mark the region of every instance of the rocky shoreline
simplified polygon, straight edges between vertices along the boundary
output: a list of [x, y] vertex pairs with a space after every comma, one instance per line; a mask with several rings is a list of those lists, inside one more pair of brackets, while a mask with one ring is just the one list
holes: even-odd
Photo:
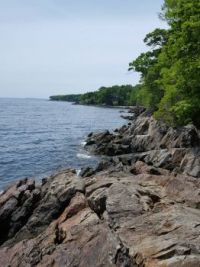
[[69, 169], [58, 173], [42, 181], [42, 184], [36, 184], [34, 180], [28, 179], [21, 180], [8, 188], [0, 197], [0, 266], [25, 267], [39, 266], [52, 267], [60, 266], [81, 267], [175, 267], [200, 267], [200, 137], [200, 132], [192, 125], [175, 129], [167, 126], [162, 122], [156, 120], [151, 116], [151, 112], [139, 107], [130, 109], [129, 123], [111, 133], [107, 131], [100, 133], [90, 133], [86, 141], [86, 149], [92, 153], [104, 156], [96, 169], [86, 168], [81, 172], [81, 176], [77, 176], [75, 170]]

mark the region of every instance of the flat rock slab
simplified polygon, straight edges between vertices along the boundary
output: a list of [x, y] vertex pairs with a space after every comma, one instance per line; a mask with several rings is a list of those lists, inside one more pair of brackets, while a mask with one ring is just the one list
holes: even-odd
[[13, 218], [12, 223], [22, 222], [23, 215], [17, 217], [15, 209], [27, 207], [27, 200], [33, 200], [32, 195], [36, 190], [39, 196], [33, 206], [30, 213], [23, 213], [27, 216], [21, 227], [15, 228], [17, 232], [9, 237], [13, 224], [10, 223], [0, 249], [0, 266], [25, 267], [29, 266], [52, 267], [58, 266], [83, 267], [92, 267], [96, 266], [109, 267], [133, 267], [140, 266], [147, 267], [200, 266], [200, 212], [199, 208], [200, 198], [200, 180], [186, 175], [174, 175], [163, 169], [156, 169], [144, 163], [138, 161], [133, 167], [133, 173], [128, 172], [102, 171], [90, 177], [83, 178], [77, 177], [73, 171], [66, 171], [51, 177], [42, 186], [36, 186], [33, 181], [26, 180], [10, 188], [0, 198], [1, 222], [6, 219]]
[[138, 110], [138, 115], [134, 116], [133, 121], [112, 133], [106, 131], [102, 133], [90, 134], [87, 141], [87, 148], [95, 153], [113, 157], [106, 157], [99, 165], [96, 170], [88, 169], [82, 173], [83, 177], [77, 177], [75, 170], [67, 170], [56, 174], [43, 181], [40, 186], [30, 179], [21, 180], [6, 190], [0, 197], [0, 266], [5, 267], [137, 267], [200, 267], [200, 178], [200, 142], [199, 131], [192, 125], [176, 129], [169, 127], [153, 118], [142, 110]]

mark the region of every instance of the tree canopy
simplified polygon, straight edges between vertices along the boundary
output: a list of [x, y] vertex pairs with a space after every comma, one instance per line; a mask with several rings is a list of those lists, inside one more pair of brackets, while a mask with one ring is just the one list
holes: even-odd
[[129, 70], [133, 70], [141, 73], [141, 88], [137, 95], [138, 101], [143, 105], [153, 107], [156, 111], [155, 116], [163, 119], [169, 123], [175, 125], [183, 125], [192, 122], [200, 127], [200, 1], [188, 0], [165, 0], [162, 10], [162, 18], [166, 20], [169, 26], [169, 29], [157, 29], [150, 33], [145, 37], [144, 41], [151, 49], [147, 52], [142, 54], [129, 64]]
[[51, 96], [49, 97], [51, 101], [65, 101], [74, 102], [78, 102], [80, 98], [81, 95], [79, 94], [71, 94], [69, 95], [57, 95]]
[[136, 104], [136, 100], [133, 96], [137, 93], [138, 89], [138, 86], [126, 85], [114, 85], [116, 86], [106, 87], [102, 87], [97, 90], [97, 91], [74, 95], [62, 95], [52, 96], [51, 95], [50, 100], [61, 101], [66, 101], [89, 105], [94, 105], [115, 106], [125, 106], [134, 105]]

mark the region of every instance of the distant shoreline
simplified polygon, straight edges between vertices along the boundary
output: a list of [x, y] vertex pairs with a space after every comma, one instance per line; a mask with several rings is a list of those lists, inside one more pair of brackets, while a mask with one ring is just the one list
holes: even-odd
[[[133, 106], [118, 106], [106, 105], [88, 104], [78, 103], [74, 103], [70, 102], [74, 105], [78, 105], [87, 106], [95, 107], [108, 108], [115, 108], [118, 109], [116, 108], [121, 109], [129, 109]], [[66, 102], [65, 100], [64, 102]]]
[[108, 105], [92, 104], [87, 104], [74, 102], [70, 101], [62, 100], [53, 100], [49, 99], [49, 101], [54, 102], [64, 102], [71, 103], [73, 105], [77, 105], [88, 106], [95, 107], [108, 108], [112, 108], [125, 109], [129, 109], [133, 107], [134, 106], [118, 106]]

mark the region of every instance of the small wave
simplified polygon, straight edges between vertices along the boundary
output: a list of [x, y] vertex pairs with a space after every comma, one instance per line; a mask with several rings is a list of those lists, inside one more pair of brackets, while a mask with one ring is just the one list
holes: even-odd
[[2, 190], [0, 190], [0, 196], [5, 192]]
[[78, 158], [87, 159], [92, 158], [92, 156], [86, 154], [80, 153], [78, 153], [77, 156]]
[[81, 169], [77, 169], [76, 172], [77, 176], [79, 176], [81, 172]]
[[0, 165], [6, 165], [10, 164], [15, 163], [15, 160], [13, 159], [8, 160], [6, 161], [7, 160], [3, 161], [0, 161]]
[[38, 140], [34, 140], [32, 143], [37, 145], [38, 144], [39, 144], [43, 141], [40, 139], [36, 139]]
[[81, 143], [81, 147], [82, 145], [83, 147], [88, 143], [86, 141], [82, 141]]

